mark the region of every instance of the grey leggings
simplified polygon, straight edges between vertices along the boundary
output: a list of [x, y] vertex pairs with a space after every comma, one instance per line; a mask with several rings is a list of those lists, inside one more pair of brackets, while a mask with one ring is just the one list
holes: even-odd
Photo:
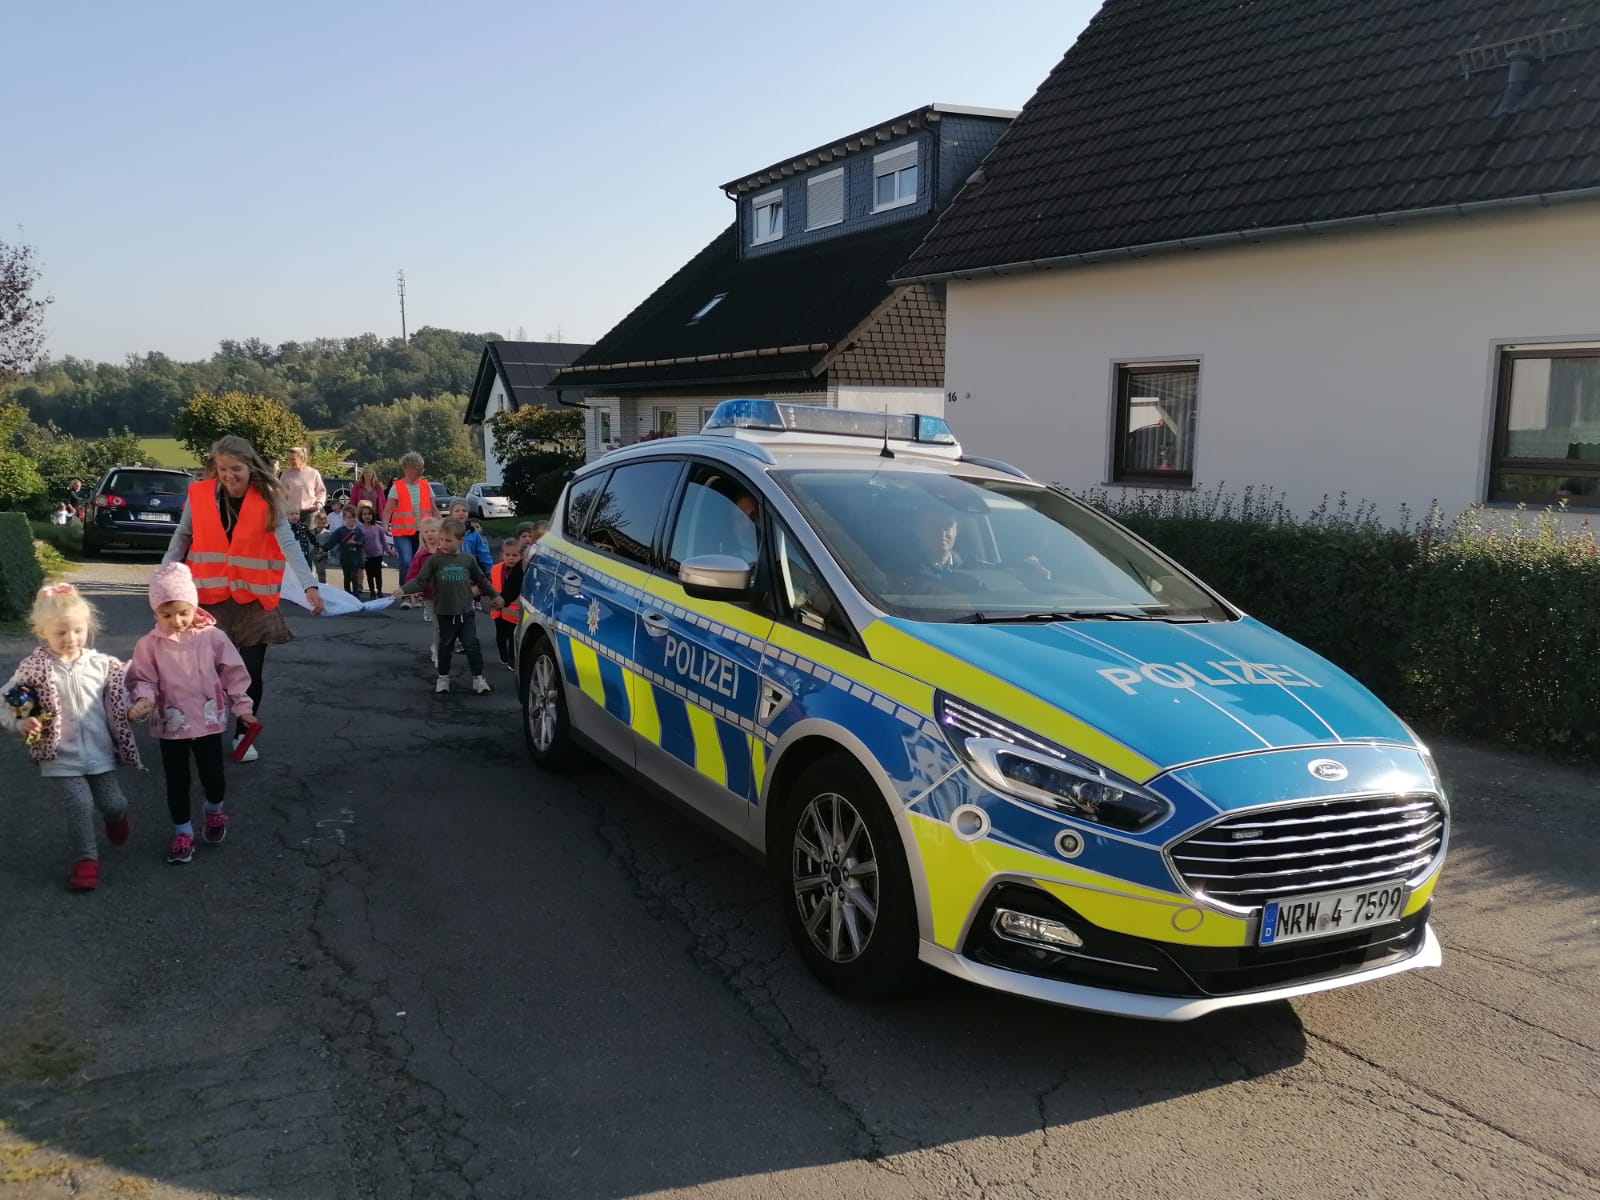
[[112, 771], [95, 775], [56, 777], [51, 780], [62, 797], [68, 816], [69, 843], [72, 860], [98, 859], [98, 842], [95, 820], [96, 810], [106, 819], [113, 820], [126, 816], [127, 802]]

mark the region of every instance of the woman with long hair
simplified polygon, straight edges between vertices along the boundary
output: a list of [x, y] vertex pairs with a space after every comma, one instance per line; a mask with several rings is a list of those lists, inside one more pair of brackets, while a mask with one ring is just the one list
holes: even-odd
[[[201, 603], [240, 653], [251, 679], [248, 693], [257, 714], [261, 708], [264, 662], [267, 647], [293, 640], [278, 606], [283, 572], [290, 568], [305, 590], [312, 613], [323, 611], [317, 581], [291, 529], [275, 475], [248, 441], [229, 434], [212, 443], [201, 478], [190, 485], [186, 507], [162, 563], [186, 562], [190, 567]], [[258, 757], [253, 744], [245, 753], [245, 762]], [[235, 743], [245, 731], [242, 721], [235, 725]]]
[[348, 505], [356, 510], [359, 516], [360, 505], [365, 503], [370, 505], [375, 515], [382, 512], [386, 504], [387, 494], [375, 468], [368, 465], [360, 470], [357, 480], [350, 493]]

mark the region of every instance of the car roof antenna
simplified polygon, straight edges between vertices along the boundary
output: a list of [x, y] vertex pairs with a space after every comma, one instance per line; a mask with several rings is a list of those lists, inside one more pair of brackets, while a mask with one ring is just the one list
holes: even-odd
[[889, 443], [889, 409], [886, 403], [884, 411], [885, 418], [884, 425], [884, 438], [883, 445], [880, 451], [880, 457], [892, 459], [896, 456]]

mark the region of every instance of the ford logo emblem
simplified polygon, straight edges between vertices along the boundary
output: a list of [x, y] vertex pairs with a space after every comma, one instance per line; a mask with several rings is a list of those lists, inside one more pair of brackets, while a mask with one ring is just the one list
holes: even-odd
[[1329, 759], [1315, 759], [1308, 764], [1308, 770], [1317, 779], [1330, 782], [1344, 780], [1348, 775], [1348, 770], [1345, 765], [1337, 761]]

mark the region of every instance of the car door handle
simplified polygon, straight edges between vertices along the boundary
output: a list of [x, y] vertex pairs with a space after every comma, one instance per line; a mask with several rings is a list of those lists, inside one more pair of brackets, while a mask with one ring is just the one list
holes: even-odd
[[563, 578], [563, 582], [565, 589], [569, 595], [576, 596], [580, 594], [583, 581], [580, 576], [575, 573], [568, 573]]
[[642, 619], [648, 634], [653, 637], [664, 637], [668, 632], [668, 618], [657, 612], [645, 613]]

